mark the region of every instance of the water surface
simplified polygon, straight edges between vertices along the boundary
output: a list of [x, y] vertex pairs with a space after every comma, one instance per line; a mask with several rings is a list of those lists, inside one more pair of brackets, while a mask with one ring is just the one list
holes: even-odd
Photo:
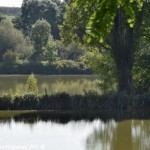
[[91, 120], [79, 119], [80, 120], [70, 119], [64, 121], [57, 119], [56, 120], [45, 117], [33, 116], [32, 117], [28, 116], [26, 119], [25, 115], [19, 115], [21, 116], [16, 116], [12, 118], [5, 118], [1, 116], [0, 127], [0, 150], [3, 148], [15, 148], [12, 150], [16, 150], [18, 147], [27, 150], [149, 150], [150, 146], [150, 120], [132, 120], [116, 121], [113, 119], [105, 121], [99, 118]]

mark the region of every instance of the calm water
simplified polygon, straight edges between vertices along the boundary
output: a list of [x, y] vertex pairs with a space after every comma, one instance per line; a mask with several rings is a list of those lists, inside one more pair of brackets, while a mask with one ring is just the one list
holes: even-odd
[[[70, 75], [66, 76], [60, 75], [56, 76], [46, 75], [48, 76], [41, 75], [37, 75], [36, 77], [38, 81], [38, 83], [39, 93], [41, 94], [45, 93], [45, 89], [46, 89], [48, 93], [66, 92], [72, 94], [81, 94], [85, 91], [92, 90], [97, 90], [96, 81], [97, 83], [98, 76], [82, 75]], [[26, 86], [26, 81], [28, 77], [29, 76], [19, 75], [7, 76], [1, 75], [0, 78], [0, 91], [7, 91], [12, 90], [13, 93], [22, 94], [25, 92]]]
[[21, 118], [7, 119], [1, 118], [0, 125], [0, 150], [60, 150], [150, 150], [150, 120], [129, 120], [118, 122], [111, 120], [105, 122], [100, 119], [96, 119], [92, 121], [82, 120], [75, 121], [75, 120], [56, 121], [44, 118], [37, 117], [32, 120], [28, 115], [28, 119], [22, 116]]

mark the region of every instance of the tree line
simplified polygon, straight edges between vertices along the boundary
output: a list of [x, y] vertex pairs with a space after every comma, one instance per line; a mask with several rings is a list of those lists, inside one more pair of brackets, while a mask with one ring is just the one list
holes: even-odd
[[[59, 26], [63, 21], [63, 15], [66, 11], [67, 2], [61, 2], [58, 0], [41, 0], [43, 1], [35, 0], [24, 0], [22, 4], [21, 11], [20, 15], [13, 18], [11, 22], [4, 16], [0, 15], [0, 43], [1, 41], [0, 50], [0, 57], [1, 67], [5, 69], [7, 73], [11, 72], [18, 73], [18, 72], [27, 73], [31, 73], [33, 67], [39, 68], [34, 73], [51, 73], [49, 72], [56, 73], [73, 73], [77, 70], [77, 73], [89, 73], [89, 68], [85, 65], [81, 59], [81, 56], [83, 56], [85, 49], [84, 47], [73, 41], [69, 45], [65, 46], [60, 40], [59, 30]], [[27, 71], [22, 72], [21, 65]], [[50, 71], [45, 72], [45, 68]], [[1, 73], [6, 72], [0, 71]], [[53, 69], [48, 69], [51, 67]]]

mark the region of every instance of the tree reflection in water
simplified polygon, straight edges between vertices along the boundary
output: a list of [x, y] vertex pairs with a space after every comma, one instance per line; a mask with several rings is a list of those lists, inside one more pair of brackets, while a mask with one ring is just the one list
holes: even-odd
[[112, 142], [116, 131], [117, 125], [118, 124], [114, 122], [116, 121], [110, 121], [105, 124], [104, 122], [102, 122], [100, 123], [99, 128], [95, 128], [92, 133], [91, 133], [87, 139], [86, 144], [86, 150], [110, 150], [111, 148]]
[[150, 121], [148, 121], [142, 120], [144, 121], [136, 120], [130, 120], [126, 121], [117, 122], [113, 121], [110, 121], [106, 123], [101, 122], [100, 126], [99, 127], [94, 129], [92, 133], [87, 137], [86, 144], [86, 150], [149, 150], [150, 148]]
[[[28, 111], [30, 112], [18, 113], [20, 112], [15, 112], [11, 113], [5, 112], [1, 113], [0, 118], [0, 125], [3, 125], [2, 126], [6, 124], [9, 126], [13, 120], [16, 124], [17, 123], [23, 122], [25, 124], [29, 124], [31, 125], [38, 124], [38, 122], [54, 122], [61, 125], [62, 126], [71, 122], [73, 122], [73, 130], [75, 130], [75, 124], [79, 127], [82, 127], [85, 123], [84, 128], [86, 124], [89, 125], [89, 132], [85, 134], [83, 141], [79, 141], [86, 148], [82, 150], [149, 150], [150, 148], [150, 120], [142, 120], [144, 119], [136, 120], [130, 119], [125, 119], [121, 121], [114, 121], [115, 120], [109, 118], [109, 116], [104, 116], [98, 119], [96, 119], [93, 117], [85, 116], [85, 117], [78, 115], [77, 116], [70, 113], [61, 113], [49, 111]], [[82, 128], [78, 128], [76, 132], [82, 132]], [[81, 124], [81, 119], [83, 123]], [[121, 120], [121, 118], [117, 119]], [[79, 137], [76, 138], [79, 139]]]
[[133, 142], [135, 143], [134, 146], [134, 150], [149, 150], [150, 148], [150, 121], [147, 120], [141, 121], [136, 120], [137, 121], [133, 120], [135, 121], [132, 121], [132, 134]]

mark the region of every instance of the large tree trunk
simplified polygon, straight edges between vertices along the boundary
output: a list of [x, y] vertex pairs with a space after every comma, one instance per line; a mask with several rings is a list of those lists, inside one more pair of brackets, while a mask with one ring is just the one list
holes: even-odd
[[118, 66], [117, 69], [118, 73], [117, 71], [118, 75], [118, 91], [124, 91], [130, 93], [132, 89], [132, 76], [131, 71], [132, 71], [131, 67], [126, 64], [123, 64], [119, 65], [118, 63], [119, 68]]
[[130, 93], [132, 88], [132, 76], [133, 60], [134, 50], [135, 48], [134, 43], [135, 45], [134, 39], [134, 35], [133, 28], [130, 28], [129, 24], [125, 21], [128, 19], [126, 19], [123, 11], [121, 10], [119, 10], [117, 15], [115, 19], [115, 24], [112, 33], [112, 39], [111, 43], [112, 53], [113, 54], [116, 65], [117, 71], [118, 87], [118, 91], [124, 91], [128, 93]]

